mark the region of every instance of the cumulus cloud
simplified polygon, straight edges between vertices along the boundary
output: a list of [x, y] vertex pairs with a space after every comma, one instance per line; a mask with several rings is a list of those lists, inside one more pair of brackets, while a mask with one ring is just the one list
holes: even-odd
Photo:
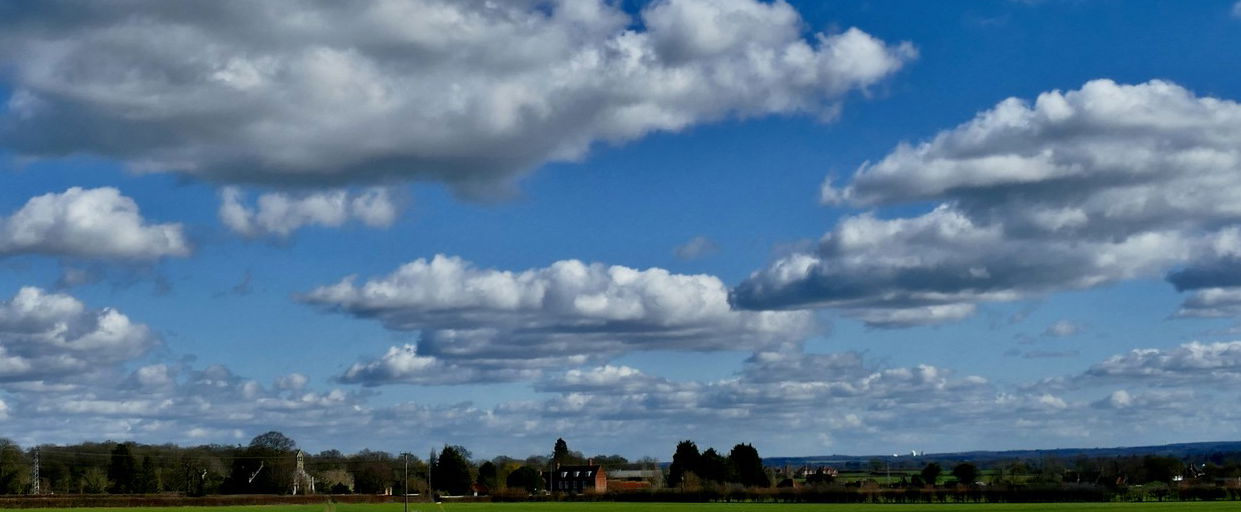
[[1102, 409], [1109, 409], [1121, 411], [1129, 411], [1141, 415], [1159, 411], [1178, 410], [1184, 403], [1192, 403], [1197, 398], [1191, 390], [1161, 391], [1152, 391], [1141, 393], [1131, 393], [1124, 389], [1115, 391], [1107, 397], [1094, 402], [1092, 406]]
[[706, 257], [718, 252], [719, 246], [712, 240], [704, 236], [695, 236], [689, 240], [674, 249], [674, 255], [683, 260], [694, 260]]
[[[677, 384], [665, 379], [646, 374], [640, 370], [627, 366], [602, 365], [598, 367], [570, 369], [562, 374], [550, 377], [536, 384], [535, 389], [539, 391], [569, 393], [579, 393], [586, 392], [625, 393], [671, 392], [687, 388], [687, 384]], [[688, 387], [698, 387], [691, 383]]]
[[261, 194], [257, 201], [257, 210], [244, 204], [242, 192], [234, 187], [226, 187], [220, 191], [221, 203], [218, 217], [231, 230], [245, 237], [252, 238], [267, 236], [279, 238], [287, 238], [300, 228], [313, 225], [329, 227], [339, 227], [350, 221], [356, 221], [370, 227], [388, 227], [394, 222], [400, 210], [388, 189], [375, 188], [358, 193], [341, 190], [311, 193], [291, 193], [277, 192]]
[[141, 215], [137, 204], [114, 188], [108, 187], [88, 189], [73, 186], [62, 193], [50, 193], [32, 198], [19, 210], [6, 217], [0, 217], [0, 256], [19, 254], [41, 254], [57, 256], [138, 260], [150, 260], [168, 256], [187, 256], [191, 251], [180, 224], [150, 224]]
[[[727, 446], [737, 441], [758, 441], [766, 453], [791, 452], [805, 446], [806, 437], [826, 437], [858, 454], [895, 443], [912, 446], [960, 446], [1075, 443], [1088, 440], [1126, 445], [1165, 440], [1167, 428], [1213, 438], [1234, 431], [1241, 414], [1230, 387], [1192, 376], [1196, 369], [1227, 367], [1228, 347], [1187, 347], [1121, 355], [1101, 362], [1097, 367], [1159, 367], [1161, 372], [1121, 371], [1102, 378], [1089, 372], [1058, 378], [1058, 384], [1014, 388], [933, 365], [888, 366], [856, 352], [809, 354], [797, 350], [755, 353], [734, 376], [707, 380], [674, 380], [625, 365], [601, 364], [545, 373], [533, 385], [539, 396], [482, 407], [469, 403], [371, 402], [369, 391], [315, 390], [304, 374], [285, 375], [268, 387], [217, 364], [196, 369], [186, 364], [153, 363], [85, 385], [1, 382], [10, 423], [22, 443], [33, 442], [26, 432], [38, 432], [39, 442], [75, 442], [86, 437], [194, 442], [229, 442], [275, 428], [295, 437], [300, 443], [351, 449], [401, 446], [411, 435], [466, 444], [478, 453], [532, 454], [546, 448], [547, 432], [577, 428], [574, 443], [611, 447], [637, 430], [658, 455], [689, 433], [703, 445]], [[883, 446], [873, 445], [877, 433], [882, 433]], [[1164, 371], [1191, 378], [1165, 378]], [[966, 423], [972, 428], [936, 428]], [[365, 430], [366, 440], [351, 434]], [[419, 357], [412, 346], [406, 356]]]
[[24, 287], [13, 298], [0, 302], [0, 382], [50, 381], [89, 375], [144, 354], [159, 342], [148, 326], [133, 322], [125, 315], [113, 309], [92, 310], [72, 296], [60, 293], [50, 293], [35, 287]]
[[653, 350], [747, 350], [796, 344], [815, 330], [814, 318], [808, 312], [737, 312], [728, 307], [726, 286], [715, 276], [674, 274], [658, 268], [644, 270], [567, 260], [546, 267], [516, 272], [479, 268], [460, 258], [439, 255], [430, 260], [420, 259], [404, 265], [392, 273], [358, 284], [354, 275], [302, 295], [299, 300], [333, 311], [378, 320], [391, 330], [421, 330], [418, 349], [395, 347], [379, 361], [355, 365], [344, 378], [353, 381], [369, 375], [387, 381], [407, 381], [403, 376], [438, 369], [436, 358], [477, 368], [525, 369], [580, 365], [634, 351]]
[[[372, 360], [354, 363], [337, 379], [341, 382], [374, 386], [397, 383], [425, 385], [443, 385], [485, 382], [491, 383], [530, 380], [540, 375], [539, 369], [528, 367], [550, 364], [546, 359], [540, 359], [536, 364], [520, 361], [507, 364], [502, 360], [473, 360], [460, 365], [437, 357], [419, 355], [415, 345], [406, 344], [400, 347], [390, 347], [386, 353]], [[587, 358], [566, 359], [562, 364], [580, 363]]]
[[[1241, 411], [1225, 386], [1202, 386], [1203, 381], [1096, 378], [1087, 373], [1063, 376], [1056, 386], [1041, 385], [1007, 388], [979, 377], [960, 375], [950, 369], [928, 365], [886, 367], [855, 352], [812, 354], [793, 352], [756, 352], [736, 377], [710, 381], [673, 381], [628, 367], [607, 365], [573, 370], [543, 380], [535, 389], [561, 394], [544, 402], [509, 407], [505, 413], [533, 414], [546, 419], [573, 418], [573, 423], [618, 433], [638, 427], [656, 437], [668, 425], [677, 425], [676, 432], [692, 431], [696, 439], [735, 439], [737, 431], [762, 431], [764, 445], [778, 444], [794, 450], [804, 445], [805, 436], [825, 434], [839, 443], [873, 442], [873, 434], [883, 432], [884, 443], [943, 443], [978, 447], [980, 440], [1011, 443], [1013, 439], [1039, 440], [1043, 443], [1106, 439], [1132, 444], [1135, 438], [1161, 440], [1165, 428], [1217, 434], [1230, 432]], [[972, 424], [967, 433], [956, 429], [927, 429], [928, 420], [937, 425]], [[780, 424], [787, 437], [770, 430], [772, 422]], [[1144, 418], [1142, 425], [1133, 426], [1134, 417]], [[1124, 382], [1125, 388], [1112, 388], [1115, 382]]]
[[369, 411], [362, 409], [362, 396], [337, 389], [321, 392], [306, 390], [285, 378], [270, 388], [236, 374], [220, 364], [198, 369], [183, 365], [154, 364], [141, 367], [126, 376], [118, 374], [92, 382], [90, 386], [72, 386], [19, 393], [14, 408], [21, 413], [19, 424], [39, 433], [41, 441], [61, 440], [74, 442], [99, 436], [148, 442], [155, 438], [185, 442], [200, 442], [204, 438], [216, 441], [232, 440], [241, 431], [257, 433], [276, 425], [292, 433], [309, 430], [342, 437], [345, 430], [357, 428], [370, 418]]
[[1177, 383], [1189, 380], [1196, 380], [1205, 382], [1221, 380], [1230, 382], [1241, 380], [1241, 341], [1204, 343], [1194, 341], [1170, 350], [1150, 349], [1135, 349], [1128, 353], [1114, 356], [1091, 367], [1086, 374], [1091, 377], [1106, 378], [1135, 379], [1158, 383]]
[[[1021, 299], [1061, 290], [1086, 288], [1133, 278], [1157, 276], [1173, 268], [1224, 261], [1241, 253], [1241, 208], [1231, 199], [1241, 193], [1241, 105], [1229, 100], [1197, 96], [1180, 86], [1159, 80], [1131, 86], [1097, 79], [1077, 90], [1044, 92], [1032, 103], [1011, 97], [963, 124], [916, 145], [903, 143], [879, 161], [863, 163], [846, 185], [825, 181], [821, 193], [824, 203], [871, 208], [898, 205], [932, 204], [930, 211], [914, 217], [883, 218], [871, 212], [847, 217], [821, 239], [816, 250], [784, 256], [751, 276], [734, 290], [734, 303], [747, 309], [835, 307], [877, 326], [903, 326], [957, 319], [969, 315], [977, 302]], [[885, 321], [900, 314], [901, 322]]]
[[881, 423], [895, 410], [919, 410], [924, 413], [964, 402], [991, 400], [994, 390], [985, 380], [977, 377], [956, 377], [952, 371], [927, 365], [904, 368], [869, 368], [858, 353], [810, 354], [790, 353], [756, 353], [736, 378], [713, 381], [675, 381], [651, 375], [630, 367], [609, 365], [572, 370], [540, 382], [535, 389], [562, 393], [542, 405], [544, 414], [557, 415], [584, 414], [601, 417], [684, 422], [699, 425], [726, 420], [730, 428], [753, 426], [772, 421], [793, 421], [806, 428], [808, 422], [831, 431], [842, 426], [826, 417], [811, 418], [806, 413], [828, 409], [852, 417], [845, 425], [858, 430], [869, 417]]
[[1209, 288], [1196, 291], [1184, 300], [1175, 316], [1184, 318], [1193, 317], [1213, 318], [1241, 316], [1241, 288], [1230, 287], [1226, 288]]
[[279, 6], [217, 1], [190, 9], [152, 0], [103, 7], [51, 2], [6, 9], [0, 17], [0, 60], [10, 72], [10, 94], [0, 141], [19, 155], [43, 159], [85, 152], [125, 161], [136, 170], [173, 170], [219, 182], [346, 184], [415, 179], [443, 181], [464, 192], [488, 191], [545, 162], [580, 159], [597, 140], [616, 143], [726, 118], [802, 113], [831, 118], [849, 91], [864, 90], [893, 74], [917, 53], [909, 43], [889, 44], [853, 27], [835, 34], [806, 34], [799, 14], [788, 3], [750, 0], [662, 0], [649, 4], [634, 18], [614, 3], [600, 0], [539, 2], [460, 2], [436, 0], [404, 0], [357, 6], [293, 1]]

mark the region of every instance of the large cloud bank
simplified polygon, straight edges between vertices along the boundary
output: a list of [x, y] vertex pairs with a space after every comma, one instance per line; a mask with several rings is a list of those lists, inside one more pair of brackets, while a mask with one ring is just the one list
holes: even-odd
[[738, 312], [728, 307], [726, 286], [715, 276], [673, 274], [658, 267], [644, 270], [567, 260], [546, 267], [517, 272], [478, 268], [461, 258], [438, 256], [405, 264], [392, 273], [359, 284], [354, 276], [302, 295], [305, 302], [359, 317], [377, 319], [394, 330], [422, 330], [418, 347], [395, 347], [377, 361], [353, 366], [345, 375], [345, 380], [365, 383], [438, 381], [443, 375], [457, 382], [467, 373], [443, 370], [442, 363], [494, 370], [478, 374], [480, 378], [521, 378], [524, 374], [518, 370], [582, 364], [634, 351], [665, 350], [748, 350], [791, 346], [812, 333], [815, 325], [809, 312]]
[[868, 212], [846, 218], [820, 240], [817, 250], [788, 256], [755, 273], [734, 290], [733, 303], [752, 309], [834, 306], [875, 326], [903, 326], [954, 320], [970, 315], [979, 301], [1012, 300], [1067, 289], [1079, 289], [1191, 267], [1170, 277], [1180, 289], [1204, 288], [1241, 272], [1235, 262], [1241, 247], [1241, 149], [1241, 105], [1228, 100], [1200, 96], [1163, 80], [1128, 86], [1097, 79], [1077, 90], [1042, 93], [1033, 103], [1010, 98], [961, 125], [916, 145], [902, 144], [878, 162], [863, 164], [845, 186], [826, 181], [821, 192], [824, 203], [865, 207], [930, 204], [930, 211], [914, 217], [887, 218]]
[[335, 184], [413, 179], [445, 181], [464, 191], [487, 191], [544, 162], [579, 158], [597, 141], [620, 142], [728, 117], [799, 113], [832, 117], [845, 94], [882, 81], [915, 55], [910, 44], [888, 44], [854, 28], [835, 34], [806, 34], [800, 15], [785, 2], [764, 3], [753, 0], [660, 0], [645, 7], [634, 17], [608, 2], [594, 0], [481, 2], [477, 1], [397, 0], [360, 5], [309, 1], [262, 3], [224, 1], [190, 5], [145, 0], [103, 5], [68, 2], [21, 2], [0, 7], [0, 59], [9, 71], [11, 91], [0, 141], [20, 155], [47, 158], [85, 152], [121, 160], [138, 170], [173, 170], [219, 182]]

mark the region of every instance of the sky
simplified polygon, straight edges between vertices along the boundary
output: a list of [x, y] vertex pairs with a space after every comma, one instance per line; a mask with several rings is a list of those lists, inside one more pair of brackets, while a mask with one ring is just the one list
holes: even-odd
[[723, 449], [745, 441], [767, 456], [1119, 446], [1239, 439], [1241, 335], [1241, 75], [1231, 48], [1241, 47], [1241, 3], [1204, 1], [821, 2], [737, 0], [565, 1], [169, 2], [133, 0], [119, 3], [7, 2], [0, 9], [0, 433], [23, 445], [110, 440], [238, 445], [269, 429], [284, 432], [306, 449], [413, 451], [459, 443], [479, 456], [545, 454], [559, 436], [578, 452], [667, 459], [680, 439]]

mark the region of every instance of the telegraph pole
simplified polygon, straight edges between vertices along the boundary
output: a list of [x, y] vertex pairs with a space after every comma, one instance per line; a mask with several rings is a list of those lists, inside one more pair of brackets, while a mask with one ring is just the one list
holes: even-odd
[[409, 478], [409, 453], [404, 453], [404, 494], [403, 498], [404, 504], [404, 512], [408, 512], [409, 496], [408, 488]]

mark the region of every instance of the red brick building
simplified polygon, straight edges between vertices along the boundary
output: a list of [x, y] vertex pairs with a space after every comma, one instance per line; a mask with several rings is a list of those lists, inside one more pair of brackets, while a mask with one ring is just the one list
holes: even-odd
[[567, 465], [558, 467], [548, 474], [548, 488], [553, 492], [580, 494], [588, 492], [605, 492], [607, 488], [607, 478], [606, 471], [601, 465]]

